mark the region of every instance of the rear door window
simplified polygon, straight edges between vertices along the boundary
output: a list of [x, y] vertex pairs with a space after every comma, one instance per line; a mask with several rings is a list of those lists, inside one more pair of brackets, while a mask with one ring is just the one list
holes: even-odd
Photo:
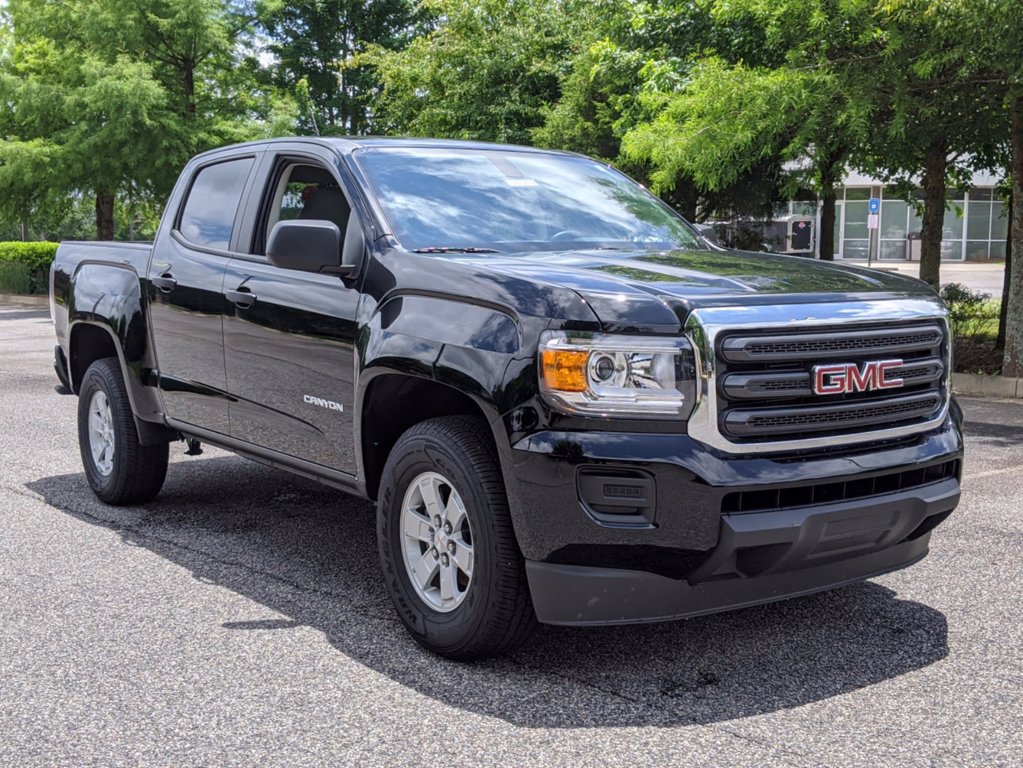
[[227, 161], [204, 167], [196, 174], [182, 210], [179, 226], [180, 233], [190, 242], [205, 247], [227, 250], [231, 241], [234, 224], [246, 182], [255, 158], [248, 157]]

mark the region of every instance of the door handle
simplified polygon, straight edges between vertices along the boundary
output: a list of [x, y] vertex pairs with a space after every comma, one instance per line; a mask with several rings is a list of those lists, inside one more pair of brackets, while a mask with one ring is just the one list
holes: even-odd
[[229, 290], [225, 291], [225, 295], [229, 301], [241, 308], [248, 308], [252, 306], [256, 303], [257, 297], [251, 290], [243, 286], [239, 286], [236, 290]]
[[177, 283], [176, 281], [169, 272], [164, 272], [158, 276], [151, 278], [151, 282], [162, 292], [167, 293], [174, 289]]

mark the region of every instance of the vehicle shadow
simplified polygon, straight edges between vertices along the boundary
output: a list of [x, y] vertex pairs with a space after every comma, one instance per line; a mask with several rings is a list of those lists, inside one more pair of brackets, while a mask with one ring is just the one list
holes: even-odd
[[143, 506], [116, 508], [103, 505], [92, 496], [81, 473], [46, 477], [26, 484], [57, 511], [117, 532], [126, 544], [143, 547], [183, 567], [197, 579], [232, 590], [273, 610], [284, 618], [226, 622], [211, 614], [209, 626], [240, 631], [285, 631], [302, 625], [321, 630], [337, 651], [418, 692], [458, 708], [526, 727], [666, 726], [723, 721], [785, 709], [839, 695], [923, 668], [948, 655], [946, 616], [927, 606], [898, 598], [891, 590], [870, 582], [823, 594], [739, 611], [666, 624], [576, 629], [541, 626], [530, 644], [511, 657], [467, 666], [441, 660], [417, 646], [401, 628], [379, 578], [373, 507], [324, 486], [232, 457], [173, 462], [162, 495]]

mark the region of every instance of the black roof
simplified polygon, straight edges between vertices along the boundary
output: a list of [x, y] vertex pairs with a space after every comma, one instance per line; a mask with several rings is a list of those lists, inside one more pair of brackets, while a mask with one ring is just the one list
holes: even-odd
[[379, 147], [423, 148], [441, 148], [510, 151], [562, 155], [574, 155], [574, 153], [517, 145], [513, 145], [476, 141], [444, 139], [396, 137], [376, 137], [372, 136], [348, 137], [295, 136], [261, 140], [224, 146], [202, 153], [199, 157], [245, 147], [269, 147], [283, 143], [308, 143], [330, 148], [342, 154], [347, 154], [359, 149]]

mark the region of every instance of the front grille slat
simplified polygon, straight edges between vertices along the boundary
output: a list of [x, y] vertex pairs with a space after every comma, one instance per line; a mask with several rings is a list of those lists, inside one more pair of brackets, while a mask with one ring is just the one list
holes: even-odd
[[723, 420], [727, 434], [738, 437], [822, 431], [830, 430], [837, 426], [848, 427], [863, 427], [889, 423], [894, 420], [925, 418], [933, 417], [942, 407], [942, 400], [938, 393], [930, 392], [921, 395], [855, 402], [834, 405], [787, 408], [755, 409], [730, 409]]
[[758, 362], [797, 361], [812, 358], [817, 360], [843, 358], [851, 356], [891, 355], [937, 348], [942, 344], [944, 334], [938, 323], [901, 329], [883, 328], [864, 330], [817, 333], [732, 336], [724, 340], [719, 353], [728, 362]]
[[[721, 385], [723, 392], [729, 400], [808, 397], [813, 395], [811, 387], [811, 372], [805, 371], [784, 371], [761, 373], [732, 373], [723, 377]], [[928, 358], [922, 360], [906, 361], [903, 366], [891, 370], [887, 378], [898, 377], [903, 379], [908, 387], [940, 381], [945, 367], [939, 358]]]
[[[719, 399], [718, 428], [723, 437], [733, 442], [744, 443], [863, 433], [904, 425], [921, 424], [938, 417], [947, 401], [947, 331], [943, 321], [934, 320], [827, 328], [795, 328], [784, 331], [740, 331], [721, 333], [717, 346], [718, 370], [716, 393]], [[835, 394], [816, 394], [813, 389], [814, 367], [820, 365], [855, 367], [852, 373], [869, 370], [866, 364], [900, 359], [903, 364], [885, 373], [885, 383], [901, 378], [902, 386], [879, 388], [862, 383]]]

